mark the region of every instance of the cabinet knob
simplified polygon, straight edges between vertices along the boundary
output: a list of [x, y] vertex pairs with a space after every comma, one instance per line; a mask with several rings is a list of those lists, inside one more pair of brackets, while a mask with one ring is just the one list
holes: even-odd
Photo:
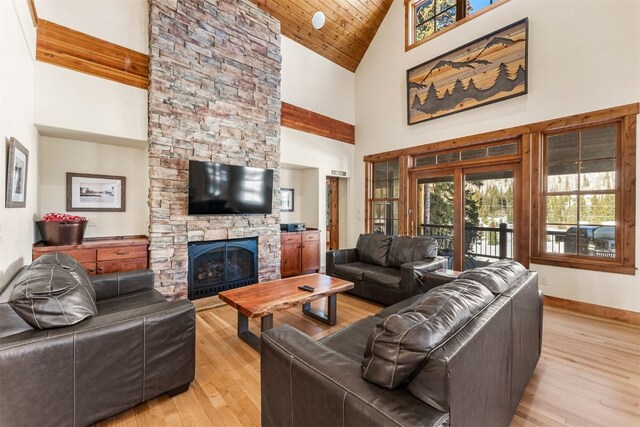
[[120, 255], [120, 256], [124, 255], [128, 255], [130, 253], [128, 252], [116, 252], [116, 255]]
[[100, 272], [104, 271], [103, 270], [102, 266], [101, 268], [98, 268], [99, 273]]

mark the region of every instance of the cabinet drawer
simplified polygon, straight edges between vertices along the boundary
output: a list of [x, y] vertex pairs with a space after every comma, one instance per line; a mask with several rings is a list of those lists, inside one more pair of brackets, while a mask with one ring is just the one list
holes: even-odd
[[147, 250], [146, 246], [129, 246], [131, 247], [126, 247], [106, 248], [97, 250], [97, 261], [102, 261], [119, 260], [135, 258], [147, 258]]
[[314, 233], [303, 233], [302, 237], [302, 241], [319, 241], [320, 239], [319, 233]]
[[82, 265], [90, 276], [96, 275], [97, 273], [96, 262], [81, 262]]
[[134, 259], [120, 260], [102, 261], [97, 263], [97, 274], [106, 274], [110, 273], [136, 270], [145, 269], [147, 268], [147, 257], [143, 258], [138, 258]]
[[281, 243], [297, 242], [301, 242], [301, 234], [299, 233], [282, 233], [281, 236]]
[[[78, 249], [62, 250], [62, 246], [61, 249], [56, 252], [63, 253], [69, 255], [84, 265], [84, 263], [95, 263], [96, 259], [96, 249]], [[46, 254], [53, 253], [57, 253], [53, 251], [36, 251], [32, 251], [32, 256], [33, 260], [34, 260]]]

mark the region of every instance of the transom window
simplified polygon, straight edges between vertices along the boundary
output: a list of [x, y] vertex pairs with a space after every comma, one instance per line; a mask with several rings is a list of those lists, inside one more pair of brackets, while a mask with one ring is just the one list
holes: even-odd
[[407, 47], [424, 41], [437, 32], [451, 26], [457, 22], [461, 22], [472, 15], [494, 4], [501, 3], [509, 0], [406, 0], [406, 13], [408, 14], [407, 43]]

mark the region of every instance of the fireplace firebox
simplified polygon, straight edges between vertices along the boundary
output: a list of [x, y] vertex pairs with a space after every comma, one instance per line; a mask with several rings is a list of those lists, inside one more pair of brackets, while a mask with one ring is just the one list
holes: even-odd
[[258, 282], [258, 243], [257, 238], [248, 238], [188, 243], [189, 274], [188, 295], [190, 300], [216, 295], [222, 291], [253, 284]]

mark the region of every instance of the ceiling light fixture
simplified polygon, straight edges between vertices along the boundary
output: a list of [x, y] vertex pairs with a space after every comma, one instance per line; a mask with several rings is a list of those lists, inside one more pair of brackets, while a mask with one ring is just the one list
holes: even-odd
[[325, 16], [323, 12], [319, 11], [318, 11], [314, 13], [314, 14], [311, 21], [312, 22], [312, 26], [316, 29], [318, 29], [322, 28], [325, 22]]

